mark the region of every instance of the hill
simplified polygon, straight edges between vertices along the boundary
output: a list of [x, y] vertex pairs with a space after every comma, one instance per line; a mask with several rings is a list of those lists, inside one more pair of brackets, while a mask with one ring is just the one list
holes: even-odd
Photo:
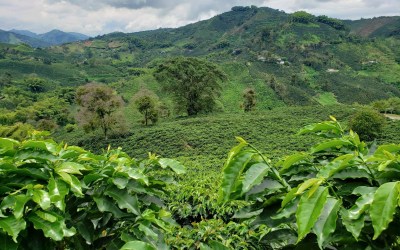
[[[323, 16], [317, 17], [307, 13], [299, 12], [291, 14], [269, 8], [235, 7], [230, 11], [216, 16], [210, 19], [173, 29], [162, 29], [126, 34], [118, 32], [89, 39], [83, 42], [75, 42], [44, 49], [35, 49], [20, 45], [0, 45], [0, 76], [9, 74], [14, 82], [14, 86], [24, 86], [23, 82], [31, 73], [50, 82], [48, 90], [78, 86], [92, 81], [101, 82], [111, 85], [128, 101], [137, 90], [144, 86], [156, 92], [162, 101], [172, 106], [169, 96], [161, 90], [152, 73], [155, 65], [165, 58], [176, 56], [194, 56], [204, 58], [217, 64], [228, 76], [228, 81], [224, 82], [218, 108], [220, 111], [235, 112], [239, 110], [243, 90], [248, 87], [255, 89], [257, 96], [257, 109], [264, 110], [290, 105], [326, 105], [338, 103], [368, 103], [374, 100], [400, 96], [400, 40], [396, 36], [371, 38], [359, 36], [354, 31], [357, 23], [360, 27], [367, 25], [355, 22], [351, 25], [347, 22]], [[54, 31], [53, 36], [60, 32]]]
[[379, 17], [368, 19], [363, 19], [352, 21], [345, 21], [350, 27], [352, 33], [365, 37], [400, 37], [400, 16], [395, 16], [393, 17]]
[[60, 45], [66, 43], [79, 41], [88, 39], [89, 37], [85, 35], [79, 33], [71, 32], [65, 32], [58, 30], [53, 30], [46, 33], [41, 34], [37, 34], [33, 32], [26, 30], [19, 30], [13, 29], [9, 31], [2, 31], [0, 39], [2, 43], [14, 44], [18, 44], [25, 43], [33, 47], [47, 47], [55, 45]]

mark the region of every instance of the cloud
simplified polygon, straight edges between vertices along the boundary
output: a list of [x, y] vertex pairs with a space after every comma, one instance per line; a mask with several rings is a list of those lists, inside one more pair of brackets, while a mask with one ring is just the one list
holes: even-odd
[[215, 15], [229, 10], [234, 6], [247, 6], [252, 5], [269, 7], [286, 11], [290, 13], [299, 10], [304, 10], [317, 15], [326, 15], [339, 18], [350, 19], [357, 19], [363, 17], [369, 17], [399, 14], [400, 0], [274, 0], [200, 0], [96, 0], [33, 0], [29, 1], [19, 0], [0, 0], [0, 29], [28, 29], [39, 33], [43, 33], [53, 29], [79, 32], [91, 35], [106, 34], [114, 31], [131, 32], [168, 27], [178, 27], [190, 23], [209, 18]]

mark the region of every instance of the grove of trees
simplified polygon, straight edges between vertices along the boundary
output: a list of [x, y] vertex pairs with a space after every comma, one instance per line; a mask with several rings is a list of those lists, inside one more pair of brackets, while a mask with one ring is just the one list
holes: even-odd
[[185, 111], [187, 115], [192, 116], [202, 112], [206, 113], [214, 110], [216, 98], [220, 96], [221, 87], [219, 83], [227, 79], [226, 75], [215, 65], [205, 60], [189, 57], [178, 57], [164, 61], [157, 66], [154, 73], [155, 78], [159, 81], [163, 89], [171, 93], [175, 100], [177, 110], [181, 111]]

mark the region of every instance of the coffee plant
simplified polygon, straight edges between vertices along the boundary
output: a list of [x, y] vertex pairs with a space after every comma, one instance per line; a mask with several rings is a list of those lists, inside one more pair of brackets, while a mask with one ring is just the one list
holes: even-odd
[[219, 198], [221, 204], [234, 200], [245, 200], [253, 203], [235, 213], [234, 218], [251, 222], [252, 230], [266, 226], [269, 232], [258, 241], [263, 249], [279, 249], [300, 247], [335, 249], [397, 249], [400, 245], [400, 235], [398, 229], [400, 225], [399, 211], [400, 201], [400, 153], [400, 145], [393, 144], [378, 146], [374, 144], [368, 147], [353, 131], [346, 132], [333, 116], [330, 121], [310, 125], [301, 130], [298, 134], [315, 133], [325, 139], [306, 152], [301, 152], [288, 156], [274, 165], [252, 145], [238, 137], [239, 144], [231, 150], [224, 166]]
[[32, 139], [21, 141], [4, 138], [0, 138], [0, 229], [0, 247], [7, 249], [159, 249], [167, 248], [162, 234], [171, 230], [176, 225], [160, 197], [164, 195], [165, 186], [173, 181], [168, 175], [164, 174], [166, 169], [170, 169], [179, 174], [185, 171], [182, 165], [175, 160], [163, 158], [150, 154], [148, 159], [138, 160], [130, 157], [120, 149], [108, 149], [102, 154], [96, 155], [79, 147], [42, 139], [40, 134], [34, 134]]

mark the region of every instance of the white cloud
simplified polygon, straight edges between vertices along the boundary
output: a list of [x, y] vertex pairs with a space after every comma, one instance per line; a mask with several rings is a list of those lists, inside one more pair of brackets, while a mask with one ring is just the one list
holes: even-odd
[[209, 18], [217, 14], [229, 10], [232, 6], [239, 5], [245, 6], [250, 5], [265, 6], [291, 12], [299, 10], [305, 10], [317, 15], [321, 14], [344, 19], [357, 19], [363, 17], [370, 17], [386, 15], [399, 15], [400, 5], [400, 0], [276, 0], [226, 0], [222, 1], [208, 0], [168, 0], [94, 0], [32, 0], [28, 1], [20, 0], [0, 0], [0, 29], [26, 29], [41, 33], [54, 29], [79, 32], [91, 35], [103, 34], [115, 31], [130, 32], [153, 29], [161, 27], [177, 27], [192, 22]]

